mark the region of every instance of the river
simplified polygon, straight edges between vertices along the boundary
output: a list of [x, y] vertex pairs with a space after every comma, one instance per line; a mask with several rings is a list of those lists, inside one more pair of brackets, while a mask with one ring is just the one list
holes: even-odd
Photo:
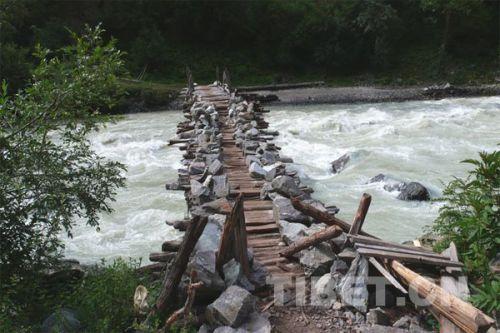
[[[416, 101], [397, 103], [295, 106], [272, 107], [266, 117], [272, 129], [281, 131], [276, 143], [282, 147], [282, 154], [293, 158], [303, 181], [315, 189], [314, 197], [340, 208], [339, 216], [347, 220], [352, 219], [362, 193], [366, 192], [372, 194], [372, 203], [363, 229], [387, 240], [400, 241], [413, 239], [422, 233], [424, 227], [431, 224], [438, 214], [440, 202], [404, 202], [396, 199], [397, 192], [385, 192], [382, 183], [366, 184], [370, 178], [380, 173], [406, 181], [419, 181], [428, 188], [433, 198], [440, 197], [444, 184], [456, 176], [464, 176], [471, 167], [459, 161], [477, 157], [477, 152], [482, 150], [493, 151], [500, 142], [500, 97], [447, 99], [436, 101]], [[159, 250], [163, 240], [179, 238], [181, 234], [164, 222], [183, 218], [187, 210], [182, 192], [168, 192], [163, 188], [165, 183], [176, 179], [182, 155], [178, 149], [167, 145], [169, 138], [175, 134], [176, 124], [183, 119], [180, 112], [158, 112], [128, 115], [122, 120], [92, 135], [90, 139], [98, 153], [127, 165], [127, 187], [120, 190], [113, 205], [115, 213], [102, 215], [100, 232], [81, 223], [75, 227], [72, 240], [65, 238], [66, 256], [88, 262], [119, 257], [146, 258], [150, 252]], [[332, 175], [330, 162], [346, 153], [352, 154], [351, 161], [341, 173]]]

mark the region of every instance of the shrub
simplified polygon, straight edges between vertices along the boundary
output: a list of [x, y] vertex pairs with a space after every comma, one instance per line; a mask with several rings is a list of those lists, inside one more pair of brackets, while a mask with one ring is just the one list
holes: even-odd
[[471, 159], [463, 161], [474, 166], [465, 179], [456, 178], [447, 185], [443, 193], [443, 199], [447, 202], [440, 210], [439, 216], [432, 228], [442, 239], [437, 245], [437, 250], [441, 250], [449, 245], [452, 241], [456, 244], [460, 257], [463, 262], [470, 281], [478, 292], [472, 299], [476, 304], [487, 311], [500, 310], [499, 292], [493, 292], [499, 288], [499, 282], [490, 269], [490, 262], [494, 260], [500, 249], [500, 151], [494, 151], [490, 153], [480, 152], [478, 161]]

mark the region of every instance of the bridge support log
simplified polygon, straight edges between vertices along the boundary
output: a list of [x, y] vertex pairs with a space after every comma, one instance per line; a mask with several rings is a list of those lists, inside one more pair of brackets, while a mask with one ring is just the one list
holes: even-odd
[[304, 237], [293, 243], [289, 246], [279, 252], [280, 256], [287, 257], [291, 257], [296, 253], [311, 246], [316, 245], [320, 243], [343, 234], [343, 230], [337, 226], [333, 225], [335, 226], [330, 226], [323, 230], [315, 233], [312, 236]]
[[187, 228], [182, 242], [172, 265], [171, 269], [168, 270], [164, 277], [160, 294], [157, 299], [154, 309], [148, 318], [154, 313], [164, 313], [167, 309], [169, 305], [172, 305], [171, 299], [175, 292], [183, 274], [186, 270], [190, 255], [194, 248], [206, 225], [208, 220], [207, 216], [195, 216]]

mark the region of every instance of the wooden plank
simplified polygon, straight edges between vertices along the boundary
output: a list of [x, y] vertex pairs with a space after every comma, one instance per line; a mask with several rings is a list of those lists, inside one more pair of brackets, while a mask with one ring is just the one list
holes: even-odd
[[355, 248], [359, 249], [361, 248], [365, 249], [378, 250], [387, 251], [404, 254], [410, 254], [419, 255], [424, 257], [440, 259], [445, 260], [449, 260], [449, 257], [444, 256], [436, 253], [425, 253], [417, 251], [400, 248], [384, 246], [375, 245], [363, 244], [355, 244]]
[[356, 243], [368, 244], [375, 245], [388, 246], [396, 248], [406, 249], [415, 251], [419, 251], [425, 253], [435, 253], [431, 251], [426, 249], [413, 246], [409, 246], [390, 242], [378, 239], [375, 239], [371, 237], [369, 237], [358, 235], [348, 235], [348, 237], [354, 241]]
[[377, 260], [376, 258], [371, 257], [367, 259], [369, 260], [369, 262], [383, 275], [390, 283], [404, 294], [408, 294], [408, 292], [390, 273], [390, 272], [385, 269]]
[[362, 248], [358, 248], [358, 253], [365, 256], [371, 257], [375, 257], [389, 259], [395, 259], [400, 261], [440, 266], [446, 266], [461, 267], [464, 265], [462, 263], [458, 262], [427, 257], [417, 255], [400, 253], [387, 251]]

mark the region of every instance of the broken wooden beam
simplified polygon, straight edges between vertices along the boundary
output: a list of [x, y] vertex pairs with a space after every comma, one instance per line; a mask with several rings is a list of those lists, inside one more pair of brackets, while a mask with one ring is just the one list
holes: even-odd
[[399, 252], [394, 252], [387, 250], [378, 250], [360, 247], [358, 247], [357, 252], [362, 255], [368, 257], [374, 257], [388, 259], [393, 259], [405, 262], [414, 263], [425, 264], [439, 266], [461, 267], [464, 265], [462, 263], [453, 261], [412, 254], [408, 254]]
[[[340, 227], [344, 232], [348, 233], [351, 228], [351, 224], [333, 216], [328, 213], [329, 212], [319, 210], [311, 205], [304, 202], [297, 198], [292, 198], [291, 201], [294, 208], [311, 217], [314, 219], [324, 223], [330, 226], [336, 225]], [[378, 238], [365, 232], [361, 230], [359, 234], [371, 237]]]
[[150, 253], [149, 258], [150, 261], [153, 262], [168, 262], [175, 258], [176, 254], [175, 252], [152, 252], [154, 253]]
[[405, 282], [411, 290], [415, 292], [421, 297], [425, 298], [436, 311], [444, 316], [467, 333], [478, 332], [485, 332], [495, 325], [495, 320], [488, 316], [472, 305], [451, 294], [405, 266], [394, 259], [390, 265], [395, 274]]
[[355, 244], [361, 244], [376, 245], [397, 248], [406, 249], [420, 252], [425, 253], [433, 253], [435, 252], [420, 247], [403, 245], [401, 244], [390, 242], [379, 239], [377, 239], [370, 237], [358, 235], [347, 235], [347, 237], [351, 239]]
[[301, 238], [279, 252], [280, 256], [285, 257], [291, 257], [296, 253], [311, 246], [316, 245], [320, 243], [338, 236], [343, 233], [342, 229], [335, 225], [326, 228], [309, 236]]

